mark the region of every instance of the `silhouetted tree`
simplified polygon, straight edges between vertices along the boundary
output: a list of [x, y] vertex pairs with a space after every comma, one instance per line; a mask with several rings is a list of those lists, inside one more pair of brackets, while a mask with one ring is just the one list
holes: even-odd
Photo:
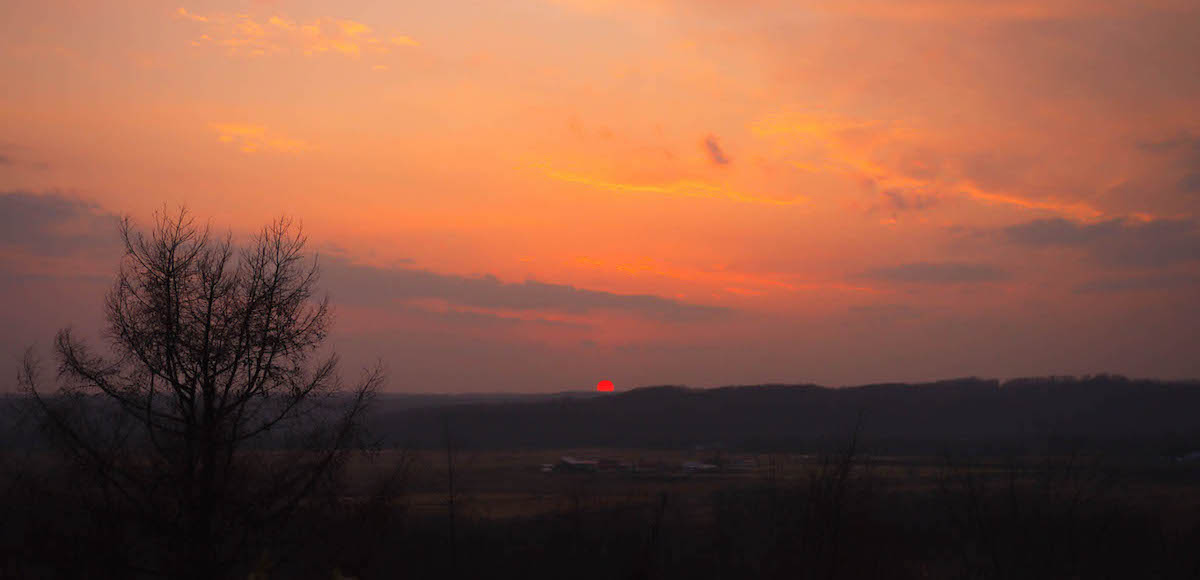
[[109, 517], [137, 523], [144, 546], [132, 556], [131, 566], [176, 577], [214, 578], [229, 574], [235, 562], [246, 561], [257, 542], [309, 498], [336, 483], [347, 455], [359, 442], [365, 411], [383, 376], [378, 368], [366, 371], [360, 382], [346, 390], [338, 377], [336, 355], [318, 353], [332, 322], [328, 298], [316, 299], [317, 264], [304, 253], [306, 237], [286, 218], [268, 225], [240, 250], [229, 235], [216, 239], [184, 209], [175, 214], [159, 213], [149, 235], [137, 231], [127, 217], [119, 228], [125, 251], [117, 279], [106, 300], [108, 353], [99, 354], [66, 329], [57, 334], [55, 345], [59, 381], [54, 391], [39, 383], [39, 363], [28, 352], [20, 379], [41, 413], [47, 432], [72, 461], [73, 493], [86, 497], [95, 517]]

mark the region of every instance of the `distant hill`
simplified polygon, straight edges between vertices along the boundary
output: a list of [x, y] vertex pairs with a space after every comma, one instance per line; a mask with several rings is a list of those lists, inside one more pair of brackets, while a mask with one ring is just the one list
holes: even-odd
[[614, 394], [566, 393], [550, 396], [497, 396], [488, 400], [431, 395], [425, 400], [385, 397], [375, 416], [374, 431], [390, 444], [418, 447], [441, 446], [444, 420], [449, 422], [453, 436], [462, 445], [477, 448], [653, 447], [658, 448], [722, 447], [727, 449], [818, 451], [846, 441], [858, 423], [864, 440], [876, 453], [939, 453], [945, 451], [992, 453], [1085, 450], [1170, 454], [1200, 448], [1200, 382], [1163, 382], [1104, 375], [1084, 378], [1054, 377], [1001, 381], [970, 378], [919, 384], [885, 384], [839, 388], [810, 385], [767, 385], [696, 389], [674, 386], [647, 387]]
[[[813, 452], [831, 450], [845, 443], [859, 424], [861, 438], [871, 452], [883, 454], [938, 454], [946, 451], [991, 454], [1074, 451], [1174, 455], [1200, 450], [1200, 382], [1137, 380], [1105, 375], [1084, 378], [1050, 377], [1001, 381], [970, 378], [919, 384], [887, 384], [834, 388], [811, 385], [765, 385], [696, 389], [678, 386], [645, 387], [617, 393], [569, 392], [550, 394], [380, 394], [372, 416], [372, 432], [387, 445], [426, 448], [443, 446], [443, 425], [447, 420], [457, 445], [474, 449], [627, 448], [722, 448], [731, 450]], [[0, 396], [0, 443], [15, 448], [37, 443], [36, 429], [21, 396]]]
[[568, 391], [559, 393], [543, 394], [517, 393], [467, 393], [463, 394], [407, 393], [381, 393], [377, 395], [375, 403], [380, 411], [394, 411], [407, 409], [426, 408], [475, 404], [542, 402], [565, 398], [584, 399], [610, 394], [591, 391]]

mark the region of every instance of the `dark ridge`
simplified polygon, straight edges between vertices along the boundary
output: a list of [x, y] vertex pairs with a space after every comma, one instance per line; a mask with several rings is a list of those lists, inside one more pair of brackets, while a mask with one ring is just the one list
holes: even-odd
[[432, 448], [442, 444], [443, 423], [449, 421], [454, 438], [464, 446], [482, 449], [508, 448], [633, 447], [676, 448], [699, 446], [735, 449], [817, 451], [843, 440], [858, 426], [876, 453], [931, 454], [953, 451], [988, 453], [1019, 453], [1071, 448], [1128, 453], [1166, 454], [1200, 447], [1200, 383], [1193, 381], [1157, 381], [1102, 375], [1078, 378], [1070, 377], [1025, 378], [1002, 381], [974, 377], [917, 384], [890, 383], [838, 388], [809, 385], [758, 385], [700, 389], [670, 385], [639, 388], [617, 394], [519, 399], [400, 409], [381, 406], [376, 416], [375, 430], [390, 444]]

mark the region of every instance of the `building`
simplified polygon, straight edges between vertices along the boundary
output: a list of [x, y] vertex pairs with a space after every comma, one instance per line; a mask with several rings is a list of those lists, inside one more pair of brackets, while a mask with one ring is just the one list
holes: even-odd
[[568, 456], [563, 456], [555, 466], [555, 471], [564, 472], [594, 472], [598, 471], [598, 462], [593, 460], [583, 460]]

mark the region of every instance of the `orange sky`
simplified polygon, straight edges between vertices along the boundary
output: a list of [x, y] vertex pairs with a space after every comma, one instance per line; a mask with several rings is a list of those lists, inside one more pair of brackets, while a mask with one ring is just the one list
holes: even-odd
[[283, 213], [300, 218], [326, 263], [325, 284], [339, 310], [335, 344], [351, 367], [380, 357], [391, 370], [391, 389], [411, 391], [536, 391], [586, 388], [607, 377], [620, 389], [650, 383], [716, 384], [812, 381], [835, 385], [890, 380], [1108, 372], [1161, 377], [1200, 376], [1200, 60], [1200, 9], [1193, 1], [783, 0], [509, 0], [493, 2], [17, 2], [0, 4], [0, 226], [0, 320], [6, 352], [47, 341], [59, 326], [98, 327], [100, 298], [114, 269], [112, 215], [130, 214], [143, 223], [163, 204], [181, 204], [240, 235]]

